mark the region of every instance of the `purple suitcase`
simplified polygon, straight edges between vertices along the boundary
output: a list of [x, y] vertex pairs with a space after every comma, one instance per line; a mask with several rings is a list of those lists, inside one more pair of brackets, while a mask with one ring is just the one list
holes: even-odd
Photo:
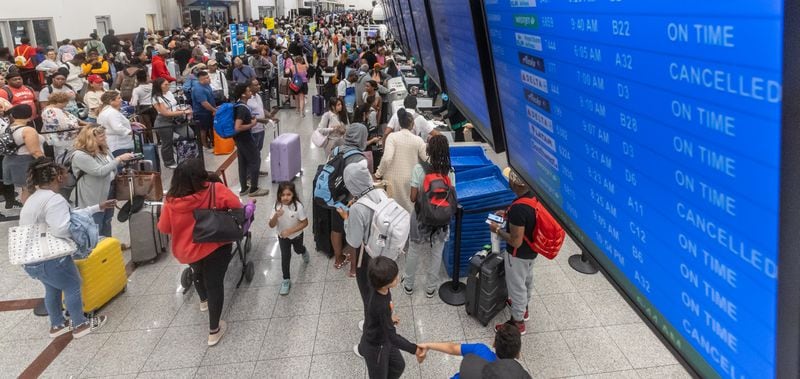
[[314, 95], [312, 98], [312, 111], [315, 116], [321, 116], [325, 113], [326, 109], [325, 104], [325, 100], [323, 96], [319, 95]]
[[301, 172], [302, 163], [301, 162], [301, 148], [299, 135], [294, 133], [285, 133], [274, 139], [270, 144], [270, 161], [272, 182], [281, 182], [293, 180], [295, 176]]

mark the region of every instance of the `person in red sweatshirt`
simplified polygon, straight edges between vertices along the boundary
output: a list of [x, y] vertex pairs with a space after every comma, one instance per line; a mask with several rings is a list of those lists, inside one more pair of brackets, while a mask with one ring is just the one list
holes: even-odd
[[213, 175], [207, 172], [200, 157], [182, 162], [174, 172], [158, 224], [158, 228], [162, 233], [171, 235], [173, 256], [181, 263], [191, 265], [195, 287], [201, 301], [200, 310], [209, 312], [210, 331], [207, 344], [212, 347], [219, 342], [225, 331], [226, 325], [224, 321], [220, 320], [224, 302], [224, 279], [228, 265], [232, 256], [232, 243], [193, 243], [193, 231], [196, 223], [193, 214], [194, 209], [208, 208], [213, 185], [214, 204], [217, 208], [224, 209], [243, 208], [239, 198]]
[[166, 63], [166, 59], [169, 57], [170, 51], [162, 47], [156, 50], [157, 54], [153, 56], [151, 61], [152, 67], [151, 79], [154, 80], [158, 78], [163, 78], [170, 82], [174, 82], [177, 80], [170, 75]]

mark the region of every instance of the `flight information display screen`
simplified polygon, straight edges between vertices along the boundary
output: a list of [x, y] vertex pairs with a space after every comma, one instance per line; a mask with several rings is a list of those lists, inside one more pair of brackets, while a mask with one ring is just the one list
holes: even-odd
[[429, 24], [426, 6], [424, 0], [411, 0], [411, 7], [416, 31], [417, 39], [419, 46], [421, 62], [427, 74], [440, 86], [441, 82], [438, 66], [436, 60], [436, 54], [433, 48], [432, 35]]
[[511, 0], [485, 0], [484, 4], [511, 165], [520, 171], [574, 234], [674, 347], [703, 377], [756, 378], [775, 377], [779, 190], [782, 87], [783, 2], [664, 0], [637, 1]]
[[415, 26], [411, 11], [410, 5], [407, 0], [398, 0], [398, 4], [400, 9], [401, 15], [403, 19], [406, 33], [407, 40], [410, 51], [411, 54], [418, 59], [420, 58], [419, 51], [419, 46], [418, 48]]
[[404, 23], [407, 21], [403, 19], [402, 12], [401, 14], [398, 2], [400, 0], [391, 0], [391, 4], [395, 18], [396, 23], [398, 28], [398, 34], [397, 38], [400, 42], [401, 46], [403, 46], [403, 50], [407, 52], [409, 51], [409, 46], [406, 34]]
[[433, 21], [439, 54], [442, 65], [442, 74], [446, 82], [446, 92], [450, 98], [487, 141], [494, 147], [492, 127], [489, 116], [483, 77], [474, 28], [470, 22], [473, 18], [470, 6], [470, 1], [460, 0], [439, 0], [430, 2], [431, 17]]

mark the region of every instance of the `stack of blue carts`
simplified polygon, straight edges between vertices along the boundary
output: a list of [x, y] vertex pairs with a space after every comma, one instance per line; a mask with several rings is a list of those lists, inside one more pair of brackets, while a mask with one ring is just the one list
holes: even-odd
[[[488, 208], [506, 209], [516, 197], [510, 188], [500, 169], [489, 160], [480, 146], [450, 147], [451, 163], [455, 171], [457, 199], [464, 210], [461, 233], [460, 276], [468, 275], [470, 257], [481, 250], [486, 245], [490, 244], [490, 234], [486, 219], [489, 212], [469, 213], [473, 211]], [[454, 266], [454, 255], [456, 224], [454, 216], [450, 229], [450, 238], [445, 247], [443, 254], [443, 259], [448, 275], [452, 278]]]

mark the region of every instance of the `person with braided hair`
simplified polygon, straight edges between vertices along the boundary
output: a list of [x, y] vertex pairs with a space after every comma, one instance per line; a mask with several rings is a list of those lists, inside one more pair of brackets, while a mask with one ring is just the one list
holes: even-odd
[[[49, 315], [50, 325], [49, 336], [54, 338], [72, 331], [74, 338], [80, 338], [102, 326], [107, 320], [106, 315], [89, 318], [84, 317], [81, 289], [81, 278], [71, 255], [67, 255], [40, 262], [23, 265], [24, 269], [32, 278], [41, 281], [45, 288], [44, 303]], [[57, 237], [71, 239], [70, 225], [71, 213], [79, 213], [92, 214], [101, 212], [106, 209], [113, 209], [115, 200], [107, 200], [80, 210], [71, 210], [68, 202], [59, 193], [68, 176], [66, 168], [57, 164], [49, 157], [39, 156], [30, 163], [27, 173], [27, 190], [32, 193], [25, 203], [20, 214], [19, 226], [46, 223], [51, 234]], [[62, 293], [64, 303], [70, 314], [71, 324], [66, 321], [62, 311]]]
[[[444, 246], [450, 235], [449, 225], [441, 226], [424, 225], [417, 220], [416, 213], [418, 208], [416, 206], [411, 218], [411, 223], [408, 254], [406, 260], [405, 274], [402, 280], [404, 292], [409, 295], [413, 294], [415, 275], [419, 260], [423, 260], [423, 265], [426, 269], [427, 274], [426, 287], [426, 296], [432, 299], [439, 284], [439, 274], [441, 266]], [[450, 159], [449, 143], [446, 137], [442, 135], [434, 135], [429, 139], [426, 150], [429, 157], [427, 162], [418, 163], [414, 166], [410, 182], [410, 201], [415, 204], [420, 198], [420, 193], [425, 190], [423, 185], [426, 175], [434, 173], [448, 178], [451, 190], [455, 191], [455, 176]]]

